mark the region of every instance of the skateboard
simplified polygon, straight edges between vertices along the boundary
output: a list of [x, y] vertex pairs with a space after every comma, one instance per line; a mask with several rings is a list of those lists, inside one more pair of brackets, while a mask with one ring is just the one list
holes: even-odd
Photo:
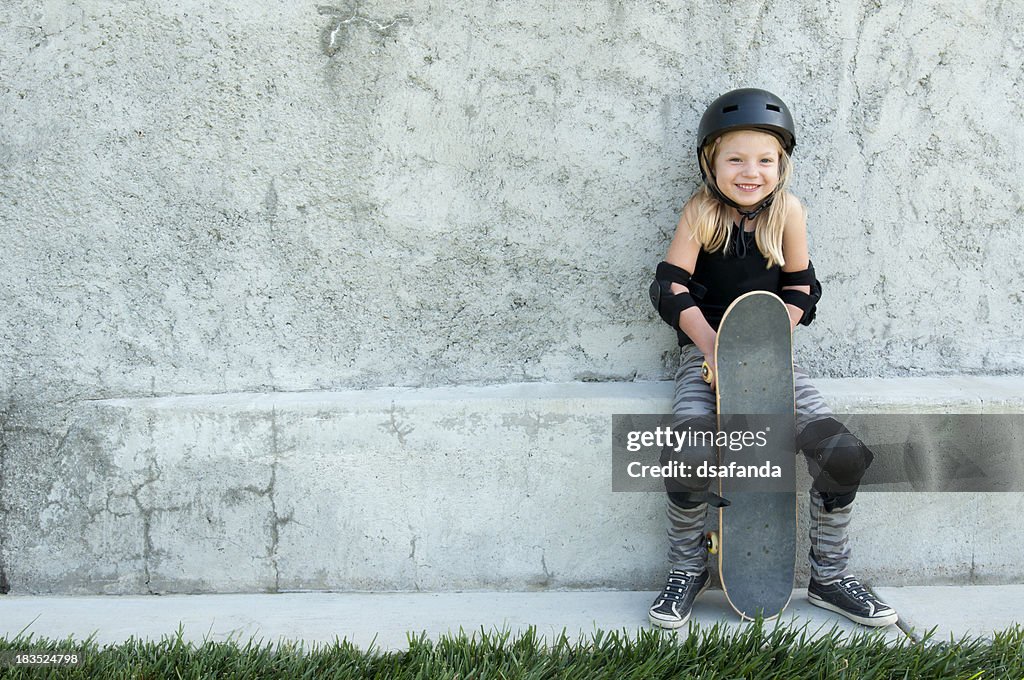
[[787, 606], [793, 590], [796, 558], [795, 415], [792, 338], [789, 314], [782, 300], [770, 292], [754, 291], [735, 299], [721, 321], [716, 341], [717, 373], [717, 403], [719, 430], [719, 494], [731, 503], [719, 509], [719, 530], [708, 534], [708, 550], [718, 558], [720, 580], [730, 605], [743, 619], [776, 618]]

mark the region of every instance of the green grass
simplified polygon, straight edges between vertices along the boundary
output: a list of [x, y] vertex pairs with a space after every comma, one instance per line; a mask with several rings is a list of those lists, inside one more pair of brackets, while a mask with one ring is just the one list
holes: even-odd
[[1024, 628], [1017, 626], [986, 640], [968, 639], [941, 641], [928, 634], [919, 643], [910, 640], [894, 643], [872, 631], [845, 637], [837, 629], [813, 637], [805, 627], [774, 626], [757, 623], [738, 631], [719, 625], [673, 635], [651, 630], [600, 632], [576, 642], [564, 636], [546, 641], [532, 629], [516, 637], [506, 632], [463, 634], [431, 640], [424, 635], [410, 637], [408, 651], [362, 650], [345, 641], [307, 647], [292, 643], [210, 642], [195, 645], [183, 640], [181, 631], [158, 642], [131, 640], [123, 644], [101, 647], [92, 641], [51, 641], [30, 636], [0, 640], [0, 651], [74, 651], [84, 655], [84, 665], [73, 668], [0, 667], [0, 678], [410, 678], [466, 679], [471, 678], [688, 678], [727, 679], [820, 678], [824, 679], [931, 678], [974, 680], [994, 678], [1024, 679]]

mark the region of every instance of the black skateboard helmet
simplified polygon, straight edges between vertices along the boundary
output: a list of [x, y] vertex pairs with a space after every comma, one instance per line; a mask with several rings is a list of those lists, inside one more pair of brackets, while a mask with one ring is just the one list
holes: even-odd
[[768, 132], [778, 137], [787, 154], [791, 154], [796, 143], [794, 122], [788, 107], [779, 97], [765, 90], [753, 88], [744, 88], [731, 91], [719, 97], [706, 110], [701, 119], [698, 130], [698, 153], [710, 141], [726, 132], [739, 129], [754, 129]]

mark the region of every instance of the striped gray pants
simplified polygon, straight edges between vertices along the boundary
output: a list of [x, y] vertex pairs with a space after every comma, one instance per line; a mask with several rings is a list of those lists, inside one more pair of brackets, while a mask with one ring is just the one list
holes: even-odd
[[[827, 512], [819, 494], [812, 489], [810, 493], [810, 567], [814, 579], [825, 584], [846, 576], [850, 552], [847, 531], [850, 519], [852, 504]], [[692, 509], [681, 508], [669, 500], [667, 504], [669, 549], [669, 558], [672, 568], [694, 573], [702, 571], [706, 567], [708, 556], [704, 538], [708, 506], [706, 502]], [[715, 414], [716, 404], [714, 391], [702, 380], [701, 369], [704, 356], [694, 344], [681, 347], [680, 364], [675, 377], [675, 390], [673, 411], [677, 424], [693, 418], [705, 418]], [[831, 411], [818, 391], [811, 383], [806, 373], [794, 367], [797, 437], [811, 423], [822, 416], [831, 415]]]

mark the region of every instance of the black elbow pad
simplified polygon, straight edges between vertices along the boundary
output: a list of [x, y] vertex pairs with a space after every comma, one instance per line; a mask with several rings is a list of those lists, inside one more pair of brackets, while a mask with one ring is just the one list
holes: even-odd
[[[814, 320], [816, 313], [816, 306], [822, 295], [822, 287], [816, 276], [813, 264], [809, 262], [807, 269], [797, 272], [780, 272], [780, 297], [789, 304], [793, 304], [801, 309], [804, 313], [800, 321], [801, 325], [809, 325]], [[810, 286], [810, 296], [794, 291], [782, 291], [781, 287], [804, 285]]]
[[679, 314], [684, 310], [696, 304], [691, 295], [687, 292], [676, 294], [671, 293], [671, 283], [677, 283], [684, 285], [689, 285], [691, 274], [682, 268], [663, 261], [657, 267], [655, 278], [649, 289], [649, 294], [652, 304], [664, 321], [675, 330], [679, 330]]

